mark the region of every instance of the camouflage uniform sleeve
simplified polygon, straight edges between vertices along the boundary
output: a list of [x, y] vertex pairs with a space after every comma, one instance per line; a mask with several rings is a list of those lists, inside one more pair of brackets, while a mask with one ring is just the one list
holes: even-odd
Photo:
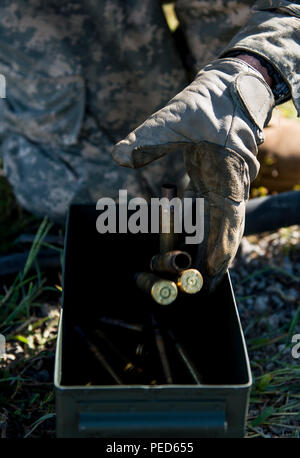
[[299, 116], [300, 116], [300, 1], [293, 2], [281, 0], [260, 0], [255, 3], [252, 10], [252, 14], [247, 22], [231, 40], [219, 57], [223, 57], [236, 50], [254, 53], [263, 58], [277, 70], [290, 89], [291, 95]]

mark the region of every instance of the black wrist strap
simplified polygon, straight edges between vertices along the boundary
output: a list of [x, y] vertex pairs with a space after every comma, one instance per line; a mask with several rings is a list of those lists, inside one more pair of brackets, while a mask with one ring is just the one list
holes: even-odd
[[287, 84], [283, 79], [279, 73], [270, 62], [263, 57], [255, 53], [251, 52], [247, 50], [235, 50], [227, 53], [225, 57], [235, 57], [240, 54], [246, 54], [255, 57], [261, 64], [263, 66], [267, 69], [269, 75], [272, 79], [274, 83], [271, 89], [273, 93], [276, 105], [283, 103], [291, 98], [290, 90]]

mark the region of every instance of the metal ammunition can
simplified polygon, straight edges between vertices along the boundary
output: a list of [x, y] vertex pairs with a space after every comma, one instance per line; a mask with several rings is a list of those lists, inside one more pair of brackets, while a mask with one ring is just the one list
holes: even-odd
[[[119, 318], [127, 322], [142, 322], [146, 307], [152, 308], [153, 302], [151, 296], [138, 289], [132, 279], [136, 270], [147, 270], [149, 261], [158, 250], [158, 234], [99, 234], [95, 229], [95, 222], [99, 214], [94, 205], [72, 205], [68, 216], [65, 245], [63, 282], [64, 288], [57, 341], [55, 365], [56, 425], [58, 437], [141, 438], [145, 437], [160, 438], [243, 437], [248, 409], [249, 394], [252, 381], [247, 351], [229, 275], [225, 276], [214, 292], [208, 295], [203, 289], [197, 294], [179, 294], [173, 306], [160, 309], [168, 318], [168, 325], [184, 348], [198, 371], [203, 375], [205, 383], [200, 385], [181, 377], [181, 373], [172, 363], [172, 356], [168, 354], [173, 373], [173, 384], [152, 384], [155, 377], [149, 379], [149, 384], [115, 384], [99, 370], [92, 355], [85, 354], [82, 343], [73, 330], [78, 322], [87, 330], [96, 326], [100, 316], [109, 316]], [[120, 342], [122, 350], [127, 353], [126, 345], [132, 344], [133, 352], [141, 338], [140, 334], [117, 329], [124, 337]], [[128, 218], [135, 212], [129, 210]], [[105, 255], [105, 263], [99, 262]]]

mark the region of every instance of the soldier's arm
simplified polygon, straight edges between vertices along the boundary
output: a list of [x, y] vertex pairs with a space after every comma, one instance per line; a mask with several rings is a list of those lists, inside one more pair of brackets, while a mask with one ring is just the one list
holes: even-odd
[[[300, 43], [300, 1], [270, 0], [260, 0], [254, 3], [248, 0], [234, 1], [225, 0], [214, 2], [199, 0], [176, 0], [176, 12], [192, 58], [192, 66], [195, 73], [206, 64], [217, 57], [232, 56], [242, 58], [263, 74], [266, 81], [273, 89], [276, 105], [292, 97], [299, 115], [300, 107], [300, 73], [299, 69]], [[250, 57], [245, 57], [246, 53]]]
[[[249, 195], [250, 182], [257, 176], [259, 164], [256, 158], [257, 148], [264, 140], [263, 129], [270, 120], [275, 101], [273, 95], [277, 89], [276, 78], [287, 88], [287, 94], [276, 96], [277, 103], [291, 94], [299, 112], [299, 38], [300, 4], [291, 2], [270, 0], [256, 3], [252, 15], [231, 40], [224, 50], [225, 41], [217, 54], [218, 58], [207, 64], [197, 75], [194, 81], [115, 146], [112, 157], [122, 166], [137, 168], [146, 165], [164, 155], [179, 151], [184, 153], [185, 167], [191, 181], [191, 189], [204, 199], [204, 241], [197, 246], [196, 264], [206, 276], [206, 282], [212, 290], [223, 276], [235, 255], [244, 230], [245, 205]], [[191, 5], [191, 17], [195, 6], [211, 8], [209, 2], [178, 0], [178, 4]], [[212, 2], [212, 8], [219, 9], [224, 4], [228, 7], [238, 5], [237, 1]], [[201, 57], [201, 46], [197, 46], [197, 51]], [[194, 24], [199, 25], [199, 14]], [[191, 43], [196, 35], [192, 34]]]
[[257, 60], [258, 65], [262, 65], [263, 71], [268, 73], [264, 75], [266, 80], [271, 86], [275, 99], [276, 105], [292, 97], [299, 116], [300, 116], [300, 1], [268, 0], [261, 0], [256, 2], [252, 10], [252, 14], [247, 22], [232, 39], [220, 56], [220, 57], [231, 56], [241, 57], [247, 60], [247, 54]]

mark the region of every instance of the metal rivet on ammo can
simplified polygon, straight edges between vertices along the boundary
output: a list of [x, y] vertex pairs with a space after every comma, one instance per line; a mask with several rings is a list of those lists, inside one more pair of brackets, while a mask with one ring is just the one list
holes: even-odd
[[188, 269], [183, 271], [180, 275], [177, 280], [177, 285], [180, 289], [182, 291], [189, 294], [194, 294], [200, 291], [203, 285], [203, 278], [201, 274], [198, 270], [194, 269]]

